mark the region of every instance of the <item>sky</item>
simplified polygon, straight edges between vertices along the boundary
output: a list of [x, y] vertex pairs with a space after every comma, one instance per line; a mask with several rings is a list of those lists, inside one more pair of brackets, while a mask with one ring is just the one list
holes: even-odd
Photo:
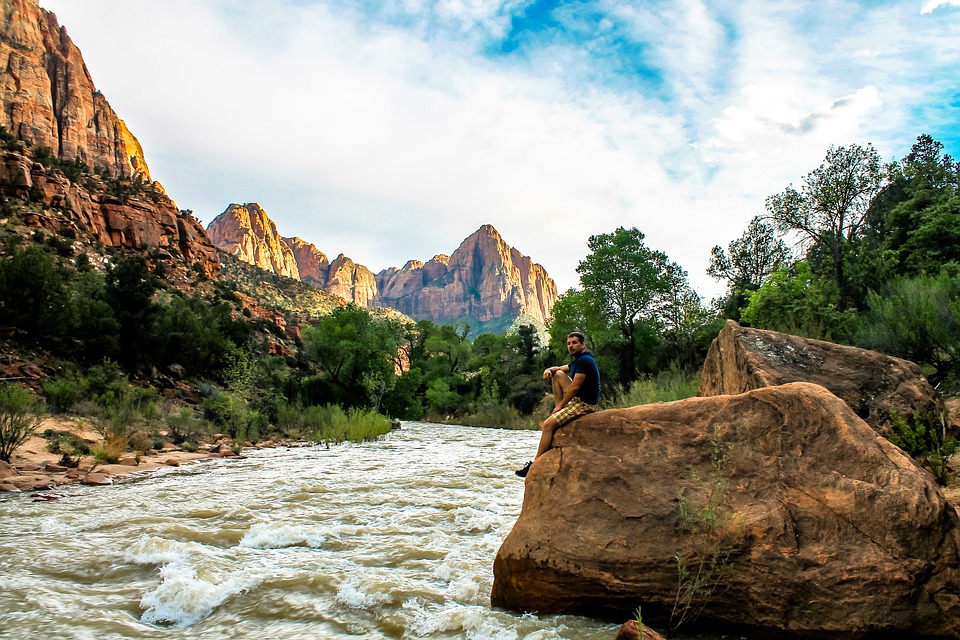
[[452, 252], [483, 224], [493, 224], [507, 243], [545, 267], [562, 292], [579, 284], [576, 266], [587, 256], [587, 237], [635, 226], [645, 234], [647, 247], [662, 251], [686, 270], [692, 285], [708, 302], [726, 287], [706, 275], [711, 248], [738, 239], [754, 216], [764, 214], [764, 202], [821, 164], [829, 147], [872, 143], [886, 162], [904, 157], [920, 134], [929, 134], [960, 158], [960, 0], [824, 0], [820, 1], [700, 0], [352, 0], [42, 0], [81, 50], [96, 85], [142, 144], [153, 179], [159, 181], [181, 209], [191, 209], [205, 226], [232, 203], [259, 202], [284, 236], [301, 236], [332, 258], [342, 253], [375, 271]]

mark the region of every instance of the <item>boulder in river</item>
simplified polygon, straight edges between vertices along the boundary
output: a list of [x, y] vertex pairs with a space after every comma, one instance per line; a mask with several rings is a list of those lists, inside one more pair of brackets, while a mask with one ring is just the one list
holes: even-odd
[[[572, 613], [623, 620], [642, 605], [644, 621], [662, 629], [675, 626], [680, 617], [711, 627], [782, 637], [853, 637], [865, 634], [960, 637], [960, 520], [931, 477], [822, 386], [796, 382], [733, 395], [696, 398], [588, 414], [556, 432], [553, 449], [536, 460], [526, 479], [522, 513], [494, 559], [493, 606], [545, 614]], [[709, 580], [701, 593], [690, 592], [698, 567]]]

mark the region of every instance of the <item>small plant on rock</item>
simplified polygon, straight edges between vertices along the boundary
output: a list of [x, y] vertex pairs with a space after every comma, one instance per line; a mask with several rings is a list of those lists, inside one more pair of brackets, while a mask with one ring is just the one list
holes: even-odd
[[699, 616], [718, 589], [724, 588], [724, 580], [728, 572], [728, 562], [733, 551], [736, 537], [733, 515], [723, 510], [722, 503], [726, 491], [727, 469], [732, 447], [723, 444], [720, 432], [716, 430], [711, 440], [711, 469], [705, 478], [694, 472], [691, 477], [701, 491], [695, 505], [685, 494], [679, 498], [680, 524], [688, 540], [692, 541], [689, 551], [676, 553], [675, 558], [677, 568], [678, 584], [670, 619], [670, 627], [674, 630], [686, 623], [691, 622]]

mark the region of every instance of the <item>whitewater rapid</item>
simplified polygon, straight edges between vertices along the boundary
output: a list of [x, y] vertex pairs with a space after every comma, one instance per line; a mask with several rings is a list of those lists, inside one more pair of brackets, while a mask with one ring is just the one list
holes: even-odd
[[0, 494], [0, 638], [97, 639], [149, 638], [182, 639], [254, 638], [261, 640], [312, 638], [467, 638], [473, 640], [613, 639], [618, 626], [582, 617], [522, 615], [489, 607], [494, 555], [520, 513], [524, 482], [512, 473], [535, 451], [538, 433], [409, 422], [377, 443], [249, 451], [243, 460], [220, 459], [152, 473], [138, 480], [107, 487], [66, 487], [58, 501], [33, 502], [29, 495]]

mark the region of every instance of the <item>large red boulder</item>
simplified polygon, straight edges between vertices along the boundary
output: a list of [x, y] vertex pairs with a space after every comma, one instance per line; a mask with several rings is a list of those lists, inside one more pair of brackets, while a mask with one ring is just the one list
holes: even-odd
[[916, 414], [943, 427], [946, 422], [946, 412], [942, 398], [923, 376], [919, 367], [914, 363], [873, 351], [771, 331], [744, 327], [729, 319], [717, 338], [713, 340], [704, 363], [698, 395], [705, 396], [742, 393], [753, 389], [795, 382], [811, 382], [823, 386], [842, 399], [863, 419], [882, 435], [890, 429], [892, 413], [906, 419]]
[[[960, 521], [930, 475], [915, 466], [903, 452], [878, 435], [843, 402], [820, 385], [795, 383], [733, 395], [707, 397], [594, 413], [558, 431], [554, 448], [536, 461], [527, 477], [521, 515], [495, 557], [492, 602], [495, 606], [543, 614], [576, 613], [623, 620], [641, 605], [645, 622], [665, 629], [683, 613], [705, 625], [779, 637], [852, 637], [867, 633], [960, 638]], [[689, 571], [704, 563], [716, 589], [693, 596], [689, 607], [675, 606], [679, 586], [694, 586], [678, 572], [678, 557]]]

